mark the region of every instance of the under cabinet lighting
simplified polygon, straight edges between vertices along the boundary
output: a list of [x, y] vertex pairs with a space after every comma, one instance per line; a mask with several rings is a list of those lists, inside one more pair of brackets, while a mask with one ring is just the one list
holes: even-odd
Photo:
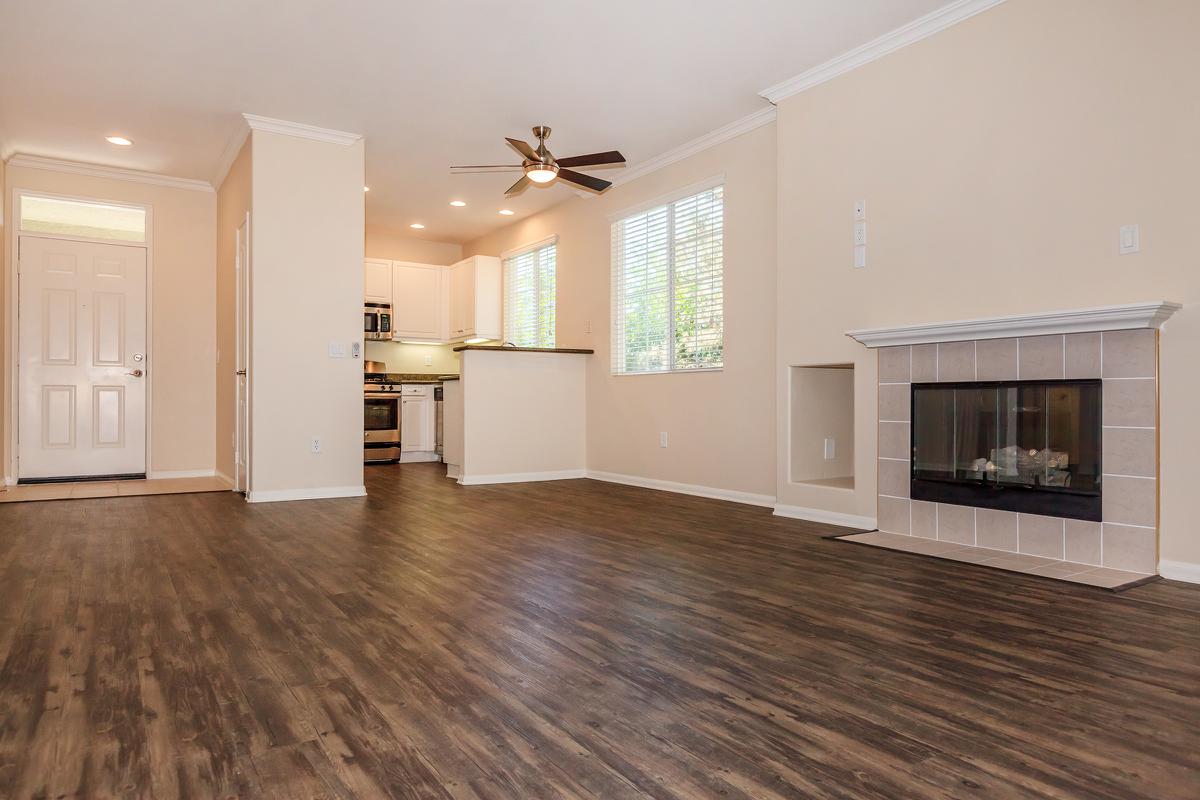
[[477, 344], [489, 341], [487, 338], [472, 338], [470, 339], [466, 339], [464, 343], [467, 344]]
[[112, 144], [120, 146], [131, 146], [134, 142], [126, 137], [118, 136], [110, 136], [106, 137], [106, 141]]

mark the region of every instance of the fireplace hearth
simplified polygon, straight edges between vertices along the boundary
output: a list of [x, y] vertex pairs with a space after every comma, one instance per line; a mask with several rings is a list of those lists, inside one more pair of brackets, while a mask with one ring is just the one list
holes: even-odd
[[1102, 382], [1098, 380], [1037, 380], [1023, 381], [912, 383], [911, 388], [911, 499], [1094, 521], [1101, 521]]

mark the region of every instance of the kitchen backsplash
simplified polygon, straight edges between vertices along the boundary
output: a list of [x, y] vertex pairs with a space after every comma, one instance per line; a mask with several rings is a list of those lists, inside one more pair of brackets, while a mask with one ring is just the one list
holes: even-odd
[[460, 374], [460, 355], [452, 350], [455, 345], [429, 344], [407, 344], [383, 341], [365, 341], [365, 360], [382, 362], [386, 363], [388, 372], [397, 373], [432, 374]]

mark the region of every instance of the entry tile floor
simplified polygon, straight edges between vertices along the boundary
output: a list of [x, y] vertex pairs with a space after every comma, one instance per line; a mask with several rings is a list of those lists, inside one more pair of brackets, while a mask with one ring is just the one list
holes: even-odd
[[228, 491], [233, 487], [220, 476], [182, 478], [162, 478], [135, 480], [118, 480], [39, 484], [25, 484], [8, 487], [0, 492], [0, 502], [20, 502], [125, 496], [135, 496], [203, 492]]
[[1119, 589], [1146, 581], [1154, 575], [1083, 564], [912, 536], [875, 531], [836, 537], [840, 541], [844, 541], [969, 563], [1108, 589]]

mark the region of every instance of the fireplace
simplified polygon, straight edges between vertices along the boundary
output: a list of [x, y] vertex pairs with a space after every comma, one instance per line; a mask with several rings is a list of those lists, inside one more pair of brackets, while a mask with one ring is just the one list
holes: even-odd
[[1026, 381], [912, 383], [911, 388], [911, 499], [1095, 521], [1101, 521], [1102, 382], [1098, 380], [1038, 380]]

